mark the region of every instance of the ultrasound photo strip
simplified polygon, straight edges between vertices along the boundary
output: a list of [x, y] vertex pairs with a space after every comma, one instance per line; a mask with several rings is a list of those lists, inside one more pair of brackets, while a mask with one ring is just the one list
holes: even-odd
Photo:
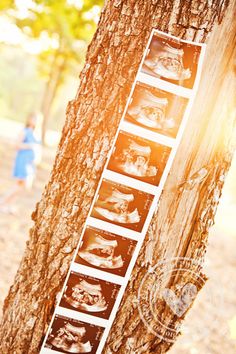
[[[182, 40], [159, 31], [154, 30], [151, 35], [136, 77], [110, 152], [99, 183], [73, 259], [40, 352], [42, 354], [49, 353], [101, 353], [114, 320], [153, 215], [175, 156], [190, 113], [200, 76], [205, 49], [205, 45]], [[185, 97], [189, 100], [183, 101], [185, 113], [178, 119], [178, 126], [171, 138], [173, 141], [170, 145], [170, 139], [166, 131], [162, 130], [157, 133], [143, 127], [125, 122], [135, 89], [144, 85], [152, 94], [159, 95], [166, 91], [167, 100], [171, 100], [174, 95]], [[154, 177], [158, 169], [162, 172], [159, 180], [148, 180], [149, 177]], [[118, 251], [120, 246], [130, 252], [126, 260], [123, 253]], [[144, 185], [150, 185], [153, 190], [153, 194], [144, 190]], [[157, 98], [156, 103], [166, 106], [167, 102], [162, 101]], [[159, 162], [154, 157], [155, 152], [162, 156]], [[114, 175], [108, 173], [110, 168], [114, 170]], [[165, 153], [159, 149], [163, 144]], [[124, 139], [124, 150], [120, 143]], [[136, 181], [134, 189], [131, 181]], [[139, 181], [141, 188], [136, 188]], [[125, 265], [122, 272], [117, 272]], [[154, 114], [154, 120], [159, 116]], [[136, 124], [142, 122], [136, 119]], [[106, 177], [113, 175], [114, 179]], [[151, 87], [157, 88], [154, 92]], [[143, 99], [139, 100], [143, 105]]]

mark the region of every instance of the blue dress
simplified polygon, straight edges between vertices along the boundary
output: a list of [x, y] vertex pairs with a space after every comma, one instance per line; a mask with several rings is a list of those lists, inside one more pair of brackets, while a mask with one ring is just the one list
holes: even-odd
[[[27, 179], [27, 177], [34, 175], [35, 171], [35, 167], [34, 162], [35, 158], [35, 154], [34, 150], [30, 147], [27, 149], [28, 148], [23, 149], [19, 149], [16, 156], [13, 174], [13, 176], [19, 179]], [[27, 143], [32, 144], [38, 143], [34, 135], [33, 129], [28, 127], [24, 128], [24, 136], [23, 143]]]

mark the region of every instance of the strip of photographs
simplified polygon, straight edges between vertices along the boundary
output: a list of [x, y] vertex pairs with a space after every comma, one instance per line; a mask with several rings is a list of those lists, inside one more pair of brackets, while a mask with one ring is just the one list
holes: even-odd
[[113, 146], [109, 155], [76, 251], [59, 300], [40, 353], [101, 353], [108, 335], [138, 255], [173, 161], [189, 116], [199, 81], [206, 45], [182, 40], [154, 29], [151, 35], [125, 109]]

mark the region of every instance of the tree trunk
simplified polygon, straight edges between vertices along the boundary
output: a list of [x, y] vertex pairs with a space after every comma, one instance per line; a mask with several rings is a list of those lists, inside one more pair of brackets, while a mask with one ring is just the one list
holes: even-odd
[[[152, 28], [156, 28], [186, 39], [206, 42], [209, 33], [214, 30], [208, 40], [207, 53], [199, 91], [192, 110], [190, 119], [160, 200], [158, 210], [154, 215], [139, 256], [105, 347], [104, 353], [165, 353], [171, 345], [148, 332], [139, 315], [137, 304], [137, 290], [150, 265], [154, 266], [159, 260], [179, 256], [202, 260], [206, 250], [208, 231], [212, 224], [226, 174], [229, 168], [232, 156], [232, 146], [231, 139], [233, 123], [233, 116], [229, 111], [232, 107], [235, 88], [233, 77], [233, 52], [235, 44], [235, 1], [172, 1], [116, 0], [106, 2], [96, 33], [88, 50], [86, 63], [81, 75], [81, 84], [75, 99], [68, 105], [66, 121], [50, 180], [32, 216], [34, 223], [24, 256], [12, 287], [5, 301], [0, 340], [1, 353], [38, 353], [42, 339], [54, 309], [56, 296], [63, 284], [74, 251], [77, 244], [112, 143], [146, 44]], [[179, 319], [170, 312], [167, 306], [159, 310], [175, 328], [179, 323]], [[203, 170], [207, 172], [203, 178], [196, 178], [196, 172]]]

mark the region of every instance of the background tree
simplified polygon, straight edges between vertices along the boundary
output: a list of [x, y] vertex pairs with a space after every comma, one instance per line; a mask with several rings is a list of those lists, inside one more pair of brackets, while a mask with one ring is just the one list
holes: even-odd
[[[12, 287], [5, 301], [1, 333], [1, 353], [37, 353], [48, 322], [54, 310], [56, 296], [63, 283], [88, 212], [108, 153], [110, 149], [133, 81], [152, 28], [157, 28], [183, 38], [203, 42], [208, 41], [208, 48], [199, 92], [195, 101], [188, 125], [161, 197], [158, 210], [154, 215], [143, 246], [103, 353], [165, 353], [171, 345], [148, 332], [139, 316], [137, 306], [137, 290], [141, 280], [149, 268], [159, 260], [175, 256], [189, 257], [198, 260], [203, 260], [206, 249], [208, 232], [212, 224], [226, 174], [229, 168], [232, 157], [232, 133], [235, 116], [233, 110], [235, 85], [234, 80], [235, 20], [235, 1], [173, 1], [116, 0], [107, 2], [103, 10], [97, 31], [87, 53], [86, 63], [81, 75], [81, 83], [76, 96], [68, 105], [66, 121], [50, 180], [32, 216], [34, 223], [24, 256]], [[172, 325], [177, 327], [180, 321], [166, 307], [159, 309]], [[195, 178], [203, 168], [206, 173], [200, 178]]]
[[72, 0], [70, 1], [63, 0], [55, 1], [46, 0], [44, 1], [36, 1], [37, 6], [30, 9], [30, 16], [22, 20], [18, 19], [16, 23], [22, 30], [26, 34], [34, 38], [38, 38], [43, 35], [55, 41], [55, 48], [42, 52], [39, 57], [41, 70], [46, 78], [46, 82], [45, 89], [41, 106], [41, 111], [43, 115], [42, 134], [43, 142], [45, 142], [45, 137], [48, 121], [53, 103], [59, 87], [64, 81], [66, 73], [73, 68], [75, 64], [83, 61], [86, 48], [86, 43], [91, 40], [91, 37], [94, 32], [96, 25], [96, 16], [98, 17], [100, 10], [100, 5], [104, 2], [100, 0], [93, 1], [88, 0], [77, 2]]

